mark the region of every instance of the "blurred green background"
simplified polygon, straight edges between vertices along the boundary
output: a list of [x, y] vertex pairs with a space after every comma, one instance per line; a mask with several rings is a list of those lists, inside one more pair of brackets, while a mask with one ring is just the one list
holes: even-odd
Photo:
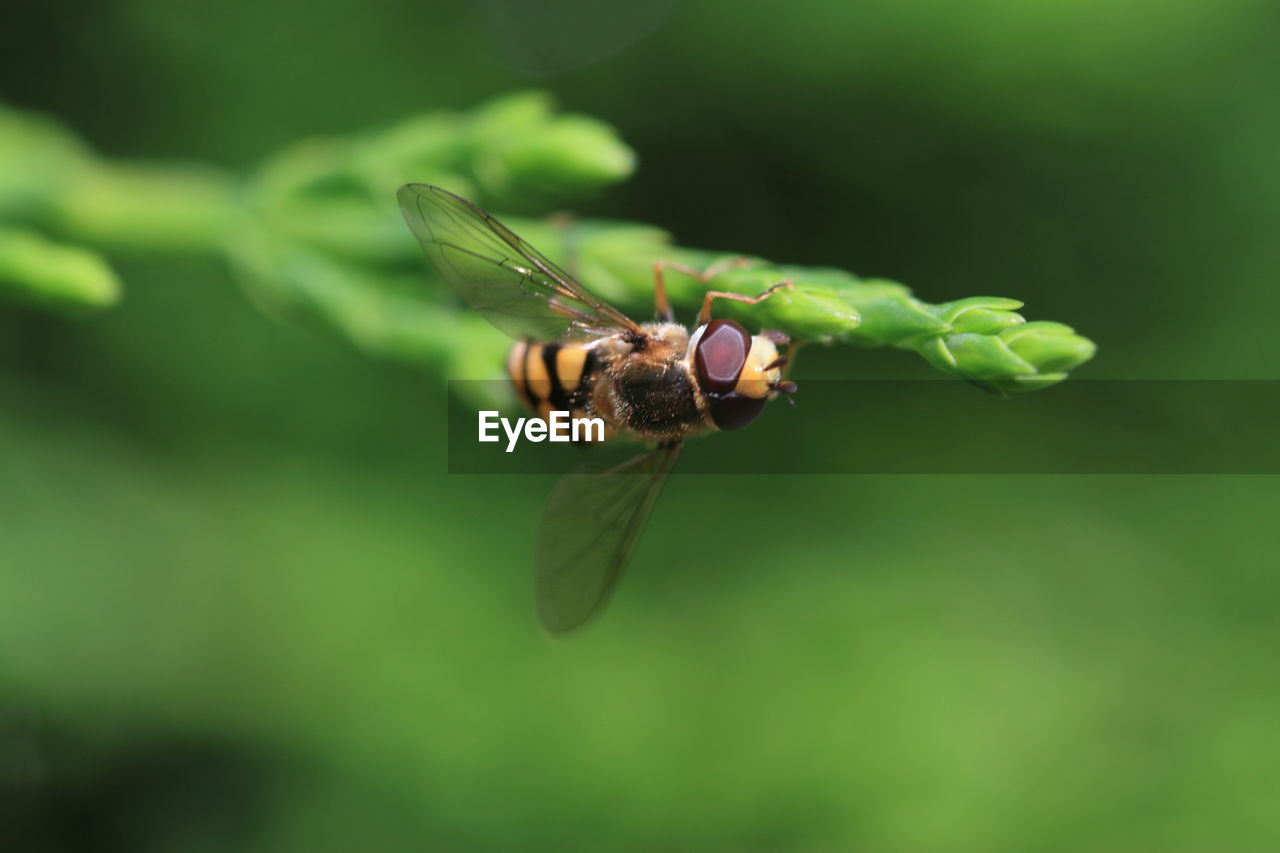
[[[1272, 477], [676, 477], [670, 485], [613, 608], [585, 634], [556, 642], [535, 626], [529, 556], [548, 480], [444, 474], [444, 378], [367, 358], [339, 339], [256, 310], [216, 254], [106, 247], [125, 290], [115, 309], [78, 319], [9, 302], [0, 306], [0, 829], [19, 850], [484, 850], [1253, 851], [1280, 847], [1280, 682]], [[10, 106], [53, 115], [110, 158], [201, 162], [243, 174], [303, 136], [351, 132], [533, 86], [614, 126], [641, 159], [636, 177], [574, 209], [668, 227], [682, 243], [892, 277], [934, 302], [990, 292], [1026, 300], [1028, 316], [1069, 322], [1101, 345], [1077, 379], [1277, 379], [1280, 248], [1280, 8], [1273, 2], [835, 0], [636, 2], [606, 15], [585, 0], [480, 3], [17, 0], [1, 13], [0, 94]], [[795, 376], [930, 377], [929, 367], [904, 352], [837, 347], [806, 352]], [[839, 419], [806, 425], [815, 446], [858, 446], [858, 400]], [[770, 452], [745, 432], [731, 452]], [[909, 444], [865, 449], [909, 459]]]

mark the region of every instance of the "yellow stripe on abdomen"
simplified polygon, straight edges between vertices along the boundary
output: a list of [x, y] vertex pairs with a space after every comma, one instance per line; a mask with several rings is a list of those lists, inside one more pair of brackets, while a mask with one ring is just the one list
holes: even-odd
[[546, 367], [543, 356], [544, 345], [536, 342], [529, 342], [524, 361], [524, 370], [525, 382], [530, 398], [535, 404], [549, 399], [551, 392], [551, 379]]
[[528, 352], [532, 342], [523, 339], [514, 343], [509, 353], [506, 366], [508, 375], [517, 394], [524, 406], [532, 411], [536, 411], [536, 402], [531, 394], [528, 386], [525, 366]]
[[557, 377], [560, 385], [566, 392], [571, 392], [577, 389], [582, 380], [589, 351], [581, 347], [560, 346], [555, 355]]
[[533, 412], [544, 416], [549, 410], [568, 410], [577, 406], [590, 389], [586, 387], [588, 375], [595, 370], [595, 362], [591, 350], [557, 343], [544, 343], [523, 339], [512, 346], [507, 361], [507, 372], [517, 393], [526, 407]]

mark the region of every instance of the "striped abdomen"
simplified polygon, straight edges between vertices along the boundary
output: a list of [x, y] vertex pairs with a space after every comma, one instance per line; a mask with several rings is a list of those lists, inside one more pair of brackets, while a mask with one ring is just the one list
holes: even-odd
[[523, 340], [515, 343], [508, 357], [507, 370], [516, 392], [528, 409], [545, 420], [551, 411], [571, 411], [575, 417], [592, 415], [590, 398], [594, 376], [600, 366], [594, 351], [563, 344]]

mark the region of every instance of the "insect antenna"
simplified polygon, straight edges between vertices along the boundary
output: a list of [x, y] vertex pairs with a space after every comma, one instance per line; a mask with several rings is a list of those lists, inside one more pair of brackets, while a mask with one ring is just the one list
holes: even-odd
[[798, 389], [796, 383], [791, 381], [783, 380], [781, 381], [769, 383], [769, 388], [774, 391], [785, 395], [788, 403], [794, 407], [796, 403], [794, 396]]

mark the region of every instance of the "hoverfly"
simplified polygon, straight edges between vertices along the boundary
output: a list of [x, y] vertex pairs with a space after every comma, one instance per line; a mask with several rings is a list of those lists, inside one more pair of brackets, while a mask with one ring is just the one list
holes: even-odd
[[602, 474], [568, 474], [556, 484], [543, 517], [535, 557], [537, 609], [543, 626], [553, 634], [573, 630], [601, 610], [615, 588], [685, 439], [703, 432], [742, 429], [754, 420], [770, 398], [795, 392], [795, 384], [783, 380], [781, 370], [789, 357], [778, 353], [787, 336], [769, 331], [753, 336], [734, 320], [710, 318], [713, 300], [725, 299], [754, 304], [791, 283], [782, 281], [754, 298], [731, 292], [707, 291], [693, 332], [675, 322], [663, 281], [663, 269], [675, 269], [708, 280], [713, 274], [659, 261], [654, 267], [656, 322], [637, 323], [611, 306], [481, 208], [441, 187], [408, 183], [397, 192], [402, 213], [433, 265], [466, 302], [515, 341], [507, 363], [508, 376], [525, 405], [545, 418], [552, 409], [604, 420], [608, 437], [626, 437], [657, 446]]

